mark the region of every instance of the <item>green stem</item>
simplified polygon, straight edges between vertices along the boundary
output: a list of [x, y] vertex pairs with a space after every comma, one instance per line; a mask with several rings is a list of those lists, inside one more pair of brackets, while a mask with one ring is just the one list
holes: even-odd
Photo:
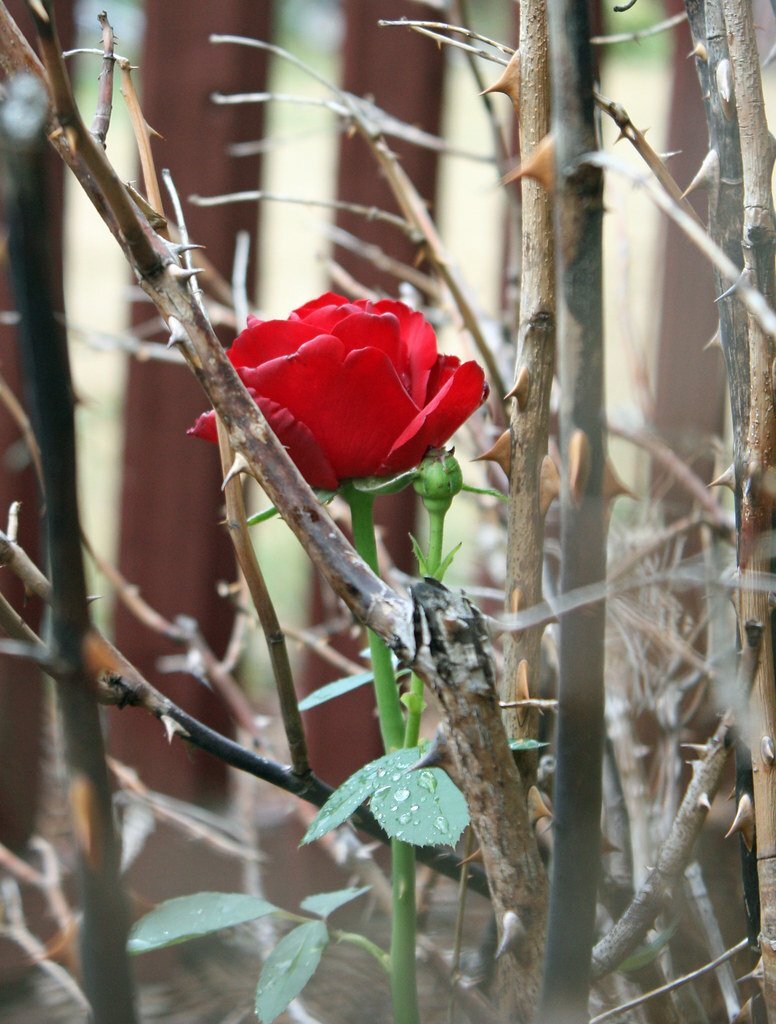
[[[374, 677], [375, 692], [382, 738], [386, 753], [403, 746], [404, 724], [390, 652], [384, 642], [373, 631], [367, 630]], [[373, 510], [374, 496], [358, 491], [350, 485], [344, 485], [343, 494], [350, 507], [354, 544], [358, 552], [374, 572], [378, 574], [377, 551], [374, 531]]]
[[396, 1024], [420, 1024], [417, 996], [416, 967], [416, 911], [415, 888], [415, 850], [410, 845], [393, 838], [391, 842], [392, 860], [392, 892], [391, 985], [393, 1013]]
[[[391, 841], [392, 859], [392, 926], [390, 960], [392, 1003], [395, 1024], [421, 1024], [417, 1003], [416, 959], [415, 852], [412, 846], [395, 839]], [[381, 733], [386, 752], [401, 748], [404, 740], [404, 722], [390, 652], [380, 637], [368, 629], [368, 635]], [[350, 507], [354, 546], [373, 571], [378, 572], [373, 515], [373, 496], [358, 491], [350, 485], [345, 485], [342, 492]]]
[[365, 936], [357, 933], [336, 930], [332, 932], [333, 937], [338, 941], [348, 942], [363, 949], [376, 959], [387, 974], [391, 975], [391, 968], [390, 957], [378, 946]]
[[[407, 710], [406, 726], [404, 736], [404, 747], [415, 747], [418, 743], [419, 739], [421, 716], [425, 706], [423, 681], [413, 672], [408, 692], [404, 699]], [[445, 512], [429, 511], [429, 537], [427, 554], [425, 560], [428, 575], [437, 578], [443, 559], [443, 539]]]

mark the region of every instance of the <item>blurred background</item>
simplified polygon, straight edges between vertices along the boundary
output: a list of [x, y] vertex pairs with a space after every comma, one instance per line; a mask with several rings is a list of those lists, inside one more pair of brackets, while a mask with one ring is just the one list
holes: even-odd
[[[328, 288], [398, 296], [402, 281], [334, 240], [334, 230], [345, 231], [411, 265], [415, 255], [404, 237], [377, 221], [316, 204], [336, 199], [395, 211], [395, 205], [370, 156], [324, 105], [328, 90], [293, 63], [258, 49], [208, 42], [211, 33], [270, 39], [317, 72], [439, 140], [423, 148], [396, 141], [405, 168], [430, 206], [442, 237], [493, 339], [507, 381], [515, 360], [514, 301], [519, 273], [513, 257], [517, 213], [494, 161], [494, 127], [509, 141], [510, 166], [518, 161], [511, 104], [505, 96], [478, 96], [502, 71], [497, 64], [475, 59], [479, 82], [466, 54], [400, 27], [378, 27], [377, 19], [420, 18], [464, 24], [509, 46], [517, 39], [516, 5], [508, 0], [466, 3], [335, 0], [150, 0], [145, 4], [118, 0], [107, 9], [119, 53], [131, 59], [145, 117], [161, 137], [152, 141], [157, 168], [169, 168], [183, 202], [189, 230], [224, 282], [211, 307], [225, 345], [240, 328], [228, 300], [238, 232], [250, 233], [248, 292], [253, 309], [263, 318], [281, 317]], [[63, 224], [63, 292], [77, 392], [83, 525], [92, 547], [165, 619], [193, 618], [210, 648], [222, 658], [232, 630], [235, 609], [218, 584], [232, 584], [235, 572], [221, 520], [220, 470], [215, 450], [185, 436], [205, 402], [183, 366], [149, 357], [145, 345], [166, 338], [157, 317], [132, 282], [119, 249], [77, 186], [52, 167], [52, 224]], [[609, 174], [606, 184], [606, 332], [608, 416], [626, 431], [650, 430], [665, 440], [707, 480], [725, 460], [727, 421], [723, 359], [711, 341], [717, 318], [709, 269], [628, 182]], [[706, 129], [686, 23], [644, 39], [599, 45], [602, 93], [622, 104], [684, 188], [706, 153]], [[0, 842], [21, 850], [39, 823], [48, 787], [45, 691], [33, 670], [0, 660]], [[213, 727], [233, 734], [234, 721], [222, 697], [197, 680], [189, 651], [140, 620], [93, 561], [90, 568], [97, 620], [159, 689]], [[108, 715], [110, 751], [152, 790], [218, 810], [226, 806], [235, 785], [222, 765], [167, 741], [156, 721], [128, 711]], [[313, 769], [334, 784], [380, 751], [368, 693], [362, 692], [306, 715]], [[330, 615], [330, 604], [284, 523], [273, 520], [255, 530], [257, 550], [283, 625], [299, 630]], [[498, 587], [503, 578], [504, 534], [497, 514], [461, 500], [449, 528], [448, 545], [466, 541], [449, 580]], [[156, 899], [201, 885], [224, 870], [208, 853], [160, 841], [144, 850], [145, 899]], [[1, 409], [2, 508], [22, 500], [21, 540], [32, 553], [37, 552], [37, 499], [18, 427]], [[614, 464], [636, 496], [664, 500], [668, 516], [679, 516], [688, 503], [633, 445], [612, 437]], [[639, 31], [681, 11], [675, 0], [642, 0], [626, 14], [596, 4], [599, 35]], [[263, 641], [250, 636], [238, 671], [257, 712], [270, 717], [275, 709]], [[63, 44], [72, 49], [100, 47], [97, 6], [60, 0], [56, 4]], [[406, 536], [416, 526], [413, 496], [403, 496], [383, 511], [386, 545], [397, 568], [413, 571]], [[107, 152], [123, 179], [138, 182], [136, 145], [117, 84]], [[504, 487], [502, 471], [467, 462], [494, 439], [482, 425], [476, 437], [463, 430], [456, 442], [468, 484]], [[78, 54], [68, 61], [84, 119], [92, 119], [100, 55]], [[308, 692], [343, 672], [291, 639], [300, 692]], [[4, 281], [0, 293], [0, 373], [17, 389], [11, 302]], [[190, 195], [211, 196], [255, 189], [312, 203], [248, 201], [207, 208], [189, 202]], [[438, 315], [441, 349], [472, 357], [471, 343], [452, 318]], [[214, 94], [261, 92], [316, 99], [318, 105], [283, 100], [235, 105], [214, 103]], [[641, 515], [619, 503], [614, 514], [614, 538]], [[762, 4], [762, 53], [770, 52], [774, 16]], [[265, 748], [283, 761], [287, 754], [268, 726]], [[620, 141], [616, 155], [641, 170], [637, 155]], [[603, 145], [610, 149], [618, 132], [606, 119], [602, 124]], [[360, 643], [351, 635], [339, 649], [356, 658]], [[8, 4], [28, 30], [21, 2]], [[260, 494], [250, 495], [255, 508], [266, 507]]]

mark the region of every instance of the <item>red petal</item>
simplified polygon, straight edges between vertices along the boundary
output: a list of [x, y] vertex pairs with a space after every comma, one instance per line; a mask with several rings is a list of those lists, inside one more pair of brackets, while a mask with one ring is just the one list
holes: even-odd
[[270, 360], [296, 352], [303, 343], [312, 339], [322, 332], [317, 328], [299, 321], [277, 320], [259, 321], [245, 329], [233, 343], [228, 352], [229, 359], [235, 367], [254, 367]]
[[479, 407], [487, 393], [483, 372], [477, 363], [472, 361], [461, 365], [427, 406], [420, 412], [395, 441], [388, 456], [379, 472], [385, 474], [402, 471], [418, 464], [430, 447], [441, 447], [473, 412]]
[[349, 353], [337, 338], [322, 336], [302, 346], [297, 355], [265, 364], [255, 370], [242, 370], [241, 377], [261, 395], [287, 408], [293, 417], [305, 424], [328, 459], [338, 479], [368, 476], [377, 472], [398, 437], [417, 414], [417, 407], [412, 403], [385, 354], [373, 348], [360, 349]]
[[406, 370], [402, 366], [402, 372], [407, 372], [411, 382], [410, 393], [413, 400], [419, 407], [423, 407], [427, 394], [427, 383], [429, 374], [437, 360], [437, 340], [434, 330], [422, 314], [413, 310], [405, 304], [394, 300], [381, 300], [372, 306], [373, 311], [393, 314], [399, 322], [400, 329], [407, 356]]
[[194, 425], [187, 430], [188, 435], [197, 437], [210, 442], [218, 442], [215, 414], [212, 410], [198, 416]]
[[427, 390], [422, 403], [423, 407], [427, 403], [431, 401], [453, 375], [460, 365], [460, 361], [456, 356], [439, 355], [428, 377]]
[[327, 292], [317, 298], [312, 300], [292, 311], [289, 318], [305, 320], [310, 313], [325, 307], [335, 307], [348, 304], [349, 300], [345, 297], [337, 293], [331, 292]]
[[360, 311], [352, 312], [331, 329], [331, 333], [342, 341], [347, 351], [351, 351], [362, 348], [373, 347], [385, 353], [400, 376], [403, 376], [406, 365], [398, 321], [395, 316], [388, 314], [379, 315]]
[[288, 409], [266, 398], [259, 396], [257, 402], [279, 440], [286, 448], [290, 456], [302, 475], [312, 487], [333, 490], [337, 488], [339, 481], [329, 461], [309, 429], [306, 425], [294, 417]]

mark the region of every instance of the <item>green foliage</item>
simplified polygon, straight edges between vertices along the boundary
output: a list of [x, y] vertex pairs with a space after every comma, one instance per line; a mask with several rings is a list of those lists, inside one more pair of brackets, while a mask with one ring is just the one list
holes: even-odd
[[130, 953], [137, 954], [159, 949], [206, 935], [224, 928], [244, 923], [277, 912], [278, 908], [264, 900], [244, 894], [211, 892], [201, 892], [189, 896], [179, 897], [163, 902], [134, 925], [129, 938], [128, 949]]
[[338, 679], [315, 690], [299, 703], [299, 711], [305, 711], [352, 691], [372, 681], [374, 677], [371, 671], [364, 672]]
[[344, 822], [363, 802], [371, 798], [371, 809], [389, 835], [415, 845], [454, 844], [468, 821], [468, 814], [463, 796], [443, 771], [434, 768], [409, 771], [422, 755], [418, 746], [394, 751], [366, 765], [347, 780], [332, 794], [313, 820], [302, 841], [306, 843], [314, 841]]
[[534, 739], [524, 738], [526, 739], [511, 739], [509, 742], [510, 749], [514, 751], [527, 750], [532, 750], [548, 746], [548, 743], [538, 741]]
[[269, 1024], [284, 1011], [291, 1001], [300, 993], [315, 971], [329, 939], [327, 927], [322, 921], [311, 921], [299, 926], [282, 938], [264, 964], [257, 987], [255, 1008], [261, 1024]]
[[366, 893], [371, 889], [370, 885], [357, 888], [353, 887], [328, 893], [322, 893], [309, 896], [300, 904], [302, 909], [319, 916], [325, 918], [342, 906]]

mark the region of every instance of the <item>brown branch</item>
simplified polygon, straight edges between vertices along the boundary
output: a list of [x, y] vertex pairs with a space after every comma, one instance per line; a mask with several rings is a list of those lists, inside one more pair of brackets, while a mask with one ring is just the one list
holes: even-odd
[[480, 844], [503, 951], [502, 961], [508, 966], [500, 980], [509, 988], [499, 993], [501, 1007], [514, 1021], [527, 1022], [534, 1018], [542, 962], [547, 879], [529, 821], [522, 783], [511, 755], [498, 704], [491, 653], [481, 615], [464, 597], [451, 595], [441, 584], [428, 580], [412, 587], [419, 644], [414, 670], [425, 679], [444, 711], [446, 737], [470, 811], [471, 822]]
[[692, 776], [670, 831], [662, 845], [655, 864], [625, 913], [593, 950], [592, 973], [594, 978], [599, 978], [612, 971], [635, 950], [663, 907], [673, 888], [680, 880], [685, 867], [691, 857], [695, 842], [707, 817], [709, 803], [717, 791], [730, 750], [729, 737], [731, 721], [725, 716], [707, 744], [702, 758], [692, 764]]
[[108, 20], [107, 12], [103, 11], [98, 14], [98, 20], [102, 29], [103, 59], [102, 67], [98, 80], [98, 91], [97, 106], [90, 130], [91, 135], [104, 150], [110, 123], [112, 108], [113, 80], [115, 62], [113, 30]]

